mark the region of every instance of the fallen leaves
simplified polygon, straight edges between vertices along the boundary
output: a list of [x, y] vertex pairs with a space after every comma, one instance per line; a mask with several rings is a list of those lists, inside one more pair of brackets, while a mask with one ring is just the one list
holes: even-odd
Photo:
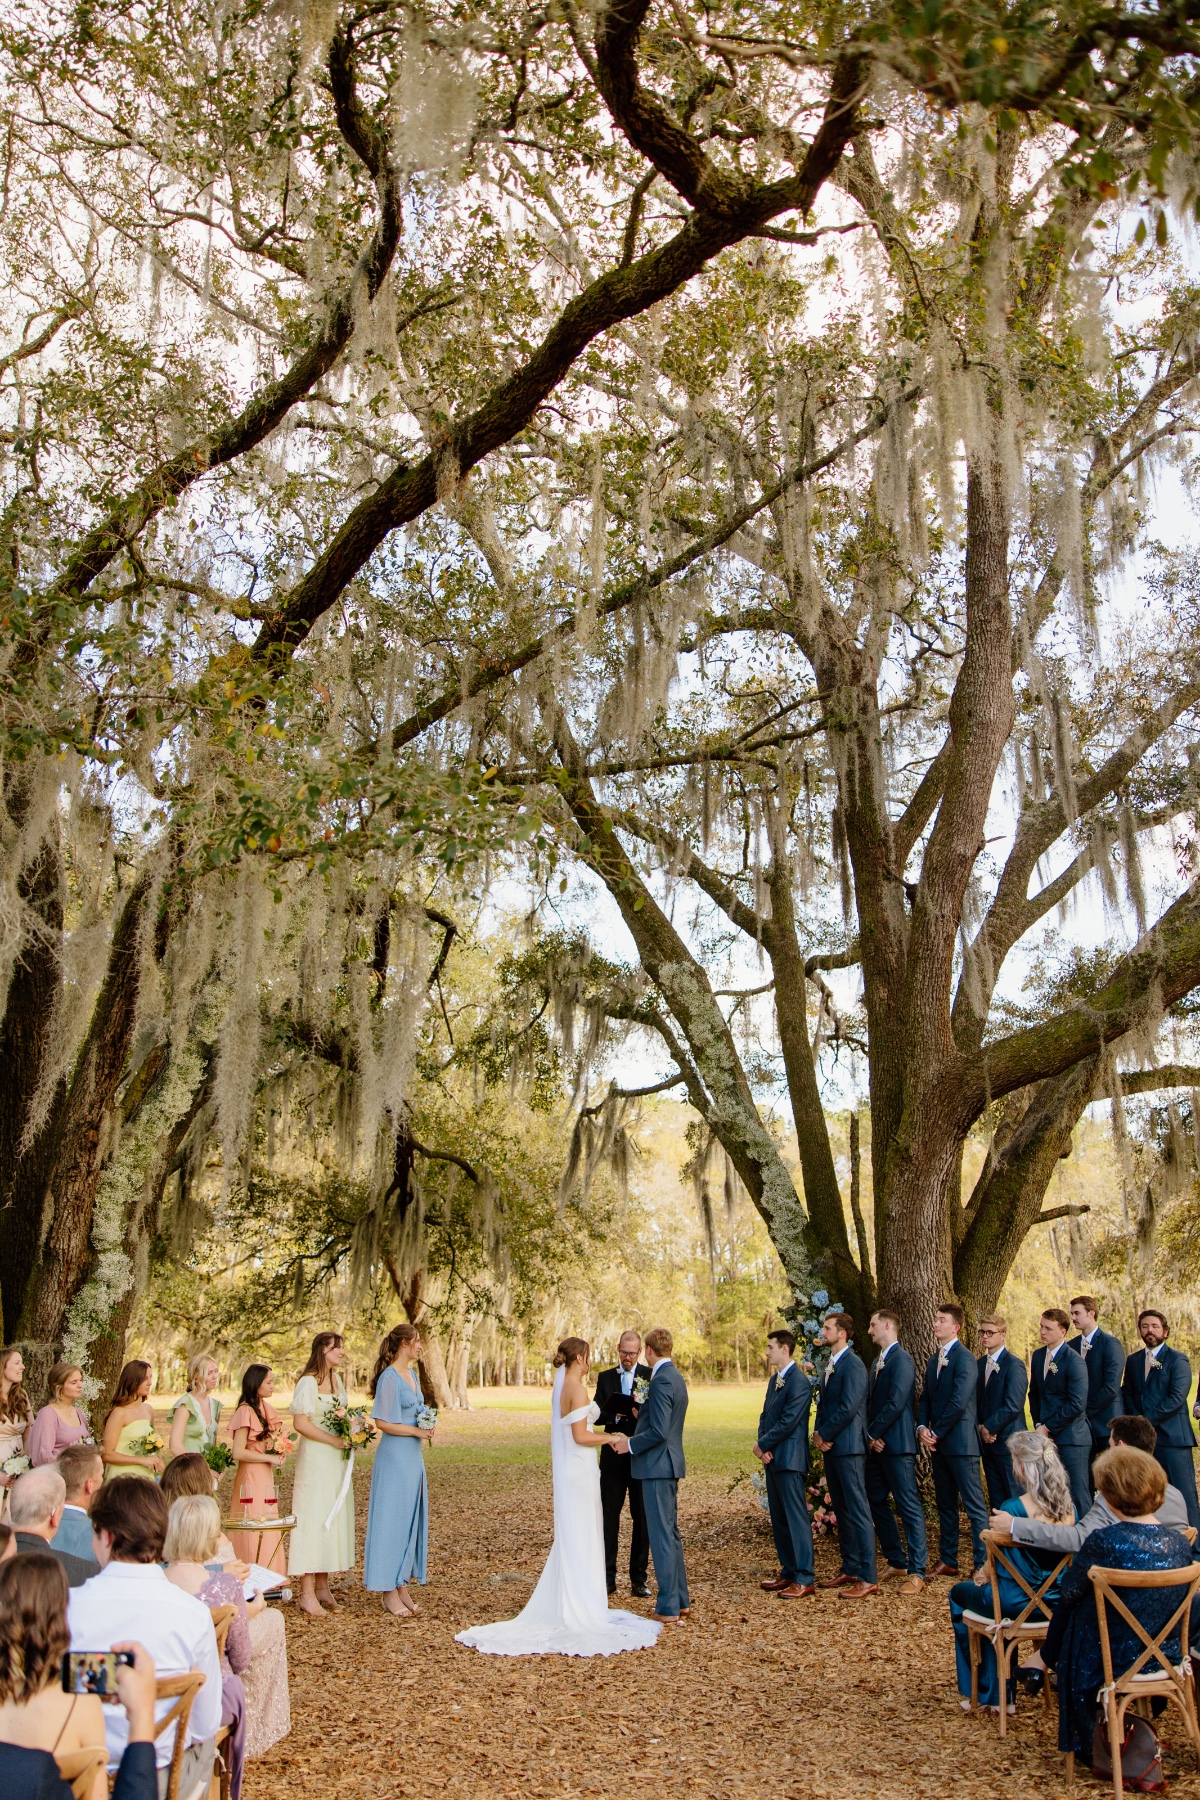
[[[655, 1649], [596, 1659], [485, 1657], [453, 1642], [456, 1630], [518, 1611], [551, 1545], [551, 1498], [544, 1422], [531, 1414], [482, 1410], [443, 1418], [429, 1463], [431, 1499], [430, 1579], [418, 1618], [394, 1622], [355, 1577], [333, 1578], [343, 1611], [319, 1620], [287, 1607], [293, 1733], [266, 1758], [247, 1765], [246, 1800], [377, 1800], [434, 1794], [506, 1800], [566, 1800], [583, 1794], [622, 1800], [639, 1793], [671, 1800], [908, 1800], [924, 1789], [944, 1800], [1048, 1800], [1066, 1794], [1064, 1759], [1056, 1751], [1056, 1715], [1024, 1697], [1002, 1744], [993, 1719], [960, 1714], [944, 1581], [910, 1601], [887, 1589], [877, 1600], [844, 1603], [834, 1593], [791, 1604], [759, 1591], [757, 1582], [776, 1568], [766, 1517], [715, 1472], [689, 1478], [681, 1487], [681, 1517], [694, 1605], [692, 1621], [666, 1628]], [[1173, 1727], [1166, 1763], [1174, 1800], [1200, 1800], [1200, 1775], [1181, 1731]], [[369, 1477], [365, 1467], [356, 1480], [360, 1566]], [[818, 1576], [836, 1571], [836, 1543], [818, 1544]], [[617, 1603], [648, 1612], [652, 1603], [631, 1601], [623, 1579]]]

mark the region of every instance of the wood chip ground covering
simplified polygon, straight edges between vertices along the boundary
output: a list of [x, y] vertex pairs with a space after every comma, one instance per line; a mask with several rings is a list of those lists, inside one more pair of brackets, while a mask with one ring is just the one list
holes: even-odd
[[[1003, 1743], [992, 1719], [959, 1712], [944, 1579], [911, 1601], [888, 1589], [876, 1600], [843, 1603], [834, 1593], [790, 1604], [759, 1591], [758, 1581], [776, 1570], [767, 1521], [744, 1486], [727, 1491], [739, 1468], [748, 1469], [759, 1400], [757, 1389], [695, 1390], [688, 1434], [690, 1469], [680, 1507], [694, 1609], [691, 1621], [665, 1629], [655, 1649], [598, 1659], [490, 1657], [454, 1643], [456, 1630], [519, 1612], [536, 1579], [552, 1539], [546, 1390], [482, 1395], [476, 1411], [444, 1416], [429, 1461], [431, 1515], [429, 1574], [421, 1617], [395, 1622], [360, 1585], [369, 1467], [356, 1476], [359, 1573], [334, 1579], [343, 1610], [320, 1620], [286, 1606], [293, 1726], [290, 1737], [247, 1769], [246, 1800], [373, 1800], [380, 1796], [488, 1796], [500, 1800], [563, 1800], [569, 1796], [774, 1800], [792, 1796], [895, 1800], [921, 1794], [977, 1800], [1067, 1794], [1063, 1760], [1055, 1749], [1055, 1716], [1024, 1697]], [[1172, 1726], [1165, 1759], [1171, 1795], [1200, 1800], [1200, 1774], [1181, 1730]], [[836, 1549], [818, 1544], [818, 1576], [836, 1572]], [[648, 1613], [652, 1603], [630, 1600], [623, 1575], [617, 1602]], [[1079, 1794], [1108, 1792], [1083, 1771]]]

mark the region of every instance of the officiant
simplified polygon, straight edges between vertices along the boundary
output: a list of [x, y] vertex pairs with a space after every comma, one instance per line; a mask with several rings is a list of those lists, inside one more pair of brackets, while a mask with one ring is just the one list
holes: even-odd
[[[627, 1493], [632, 1524], [629, 1570], [632, 1594], [643, 1599], [650, 1596], [648, 1581], [649, 1544], [640, 1482], [632, 1477], [632, 1457], [620, 1456], [607, 1444], [600, 1450], [599, 1465], [604, 1537], [607, 1590], [610, 1595], [616, 1591], [620, 1521]], [[638, 1411], [637, 1393], [646, 1391], [640, 1384], [649, 1382], [650, 1368], [640, 1361], [642, 1341], [636, 1330], [623, 1333], [618, 1344], [618, 1366], [599, 1372], [593, 1401], [601, 1408], [596, 1430], [632, 1434]]]

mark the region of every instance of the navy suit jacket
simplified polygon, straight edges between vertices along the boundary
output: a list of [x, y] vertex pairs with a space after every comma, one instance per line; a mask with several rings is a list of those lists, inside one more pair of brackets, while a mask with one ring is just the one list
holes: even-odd
[[640, 1411], [636, 1427], [629, 1441], [633, 1475], [637, 1480], [682, 1479], [686, 1473], [682, 1434], [688, 1402], [687, 1385], [671, 1361], [656, 1363], [651, 1373], [647, 1401]]
[[1047, 1346], [1040, 1346], [1031, 1357], [1030, 1404], [1034, 1425], [1044, 1424], [1054, 1442], [1068, 1446], [1089, 1446], [1093, 1439], [1087, 1416], [1088, 1382], [1083, 1360], [1065, 1341], [1054, 1352], [1055, 1373], [1046, 1374], [1046, 1366], [1051, 1356]]
[[977, 1358], [977, 1419], [979, 1426], [987, 1428], [1002, 1443], [1015, 1432], [1026, 1428], [1025, 1403], [1028, 1386], [1028, 1377], [1024, 1362], [1005, 1347], [1000, 1355], [990, 1381], [985, 1381], [987, 1356]]
[[833, 1447], [826, 1454], [834, 1456], [866, 1455], [866, 1426], [867, 1371], [852, 1347], [848, 1347], [840, 1356], [819, 1387], [814, 1428], [817, 1435]]
[[1123, 1346], [1116, 1337], [1097, 1328], [1086, 1358], [1082, 1353], [1082, 1334], [1069, 1341], [1083, 1361], [1088, 1381], [1087, 1415], [1093, 1442], [1107, 1448], [1111, 1419], [1122, 1412], [1121, 1388], [1125, 1362]]
[[813, 1389], [810, 1380], [794, 1361], [786, 1370], [782, 1387], [777, 1386], [777, 1377], [773, 1374], [769, 1381], [758, 1427], [757, 1442], [759, 1448], [772, 1453], [772, 1466], [776, 1472], [806, 1474], [810, 1466], [809, 1443], [809, 1420]]
[[915, 1431], [915, 1366], [909, 1353], [898, 1343], [890, 1348], [882, 1361], [877, 1357], [869, 1373], [867, 1436], [869, 1440], [883, 1440], [886, 1451], [893, 1454], [915, 1455], [917, 1447]]
[[929, 1358], [919, 1412], [920, 1423], [928, 1427], [937, 1437], [936, 1452], [946, 1456], [979, 1457], [976, 1411], [977, 1370], [974, 1356], [956, 1339], [941, 1375], [937, 1375], [938, 1352]]
[[1163, 1366], [1145, 1379], [1145, 1351], [1142, 1347], [1130, 1354], [1126, 1363], [1121, 1392], [1125, 1412], [1145, 1416], [1157, 1428], [1159, 1448], [1181, 1448], [1195, 1446], [1196, 1440], [1188, 1413], [1188, 1403], [1191, 1381], [1191, 1364], [1185, 1355], [1164, 1343], [1153, 1353]]

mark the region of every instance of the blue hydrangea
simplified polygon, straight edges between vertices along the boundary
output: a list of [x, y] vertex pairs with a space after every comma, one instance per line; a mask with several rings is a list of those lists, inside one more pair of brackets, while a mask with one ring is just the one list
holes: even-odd
[[812, 1303], [814, 1307], [819, 1309], [828, 1307], [829, 1303], [829, 1295], [827, 1290], [819, 1289], [812, 1294]]
[[818, 1333], [820, 1328], [818, 1320], [812, 1319], [805, 1319], [803, 1326], [803, 1331], [806, 1336], [815, 1337]]

